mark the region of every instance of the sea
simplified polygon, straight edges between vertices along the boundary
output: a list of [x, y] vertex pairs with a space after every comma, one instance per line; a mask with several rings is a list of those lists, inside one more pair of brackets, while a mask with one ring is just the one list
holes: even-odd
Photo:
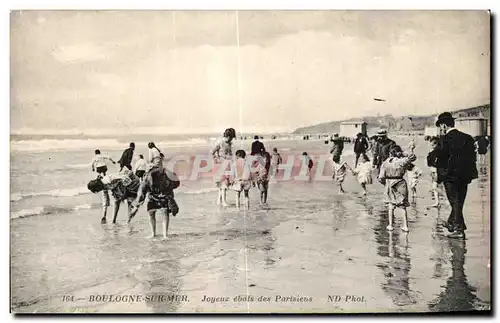
[[[100, 207], [99, 203], [86, 187], [89, 180], [95, 178], [96, 174], [92, 172], [91, 165], [95, 149], [100, 149], [101, 153], [110, 157], [115, 161], [118, 161], [124, 149], [128, 148], [130, 142], [134, 142], [136, 146], [134, 157], [134, 163], [140, 154], [148, 156], [147, 142], [153, 141], [156, 145], [168, 158], [178, 154], [186, 155], [193, 157], [197, 154], [208, 154], [215, 141], [219, 138], [217, 134], [167, 135], [138, 135], [110, 135], [106, 136], [74, 135], [12, 135], [10, 147], [11, 151], [10, 170], [11, 181], [10, 192], [10, 214], [11, 218], [25, 217], [64, 212], [69, 212]], [[201, 194], [214, 190], [213, 183], [208, 181], [186, 184], [179, 189], [179, 194]], [[251, 135], [243, 135], [235, 141], [235, 147], [242, 144], [249, 147], [251, 142]], [[273, 140], [287, 140], [296, 138], [292, 136], [280, 134]], [[118, 172], [118, 166], [110, 164], [108, 173]]]

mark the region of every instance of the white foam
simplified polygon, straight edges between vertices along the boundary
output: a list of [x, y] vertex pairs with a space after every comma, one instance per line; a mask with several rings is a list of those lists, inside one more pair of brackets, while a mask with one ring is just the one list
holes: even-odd
[[10, 201], [18, 201], [22, 199], [24, 197], [22, 193], [12, 193], [10, 196]]
[[107, 149], [127, 145], [114, 139], [44, 139], [39, 140], [27, 140], [11, 141], [11, 150], [16, 151], [55, 151], [59, 150], [70, 151], [86, 149], [92, 150], [97, 149]]
[[203, 194], [217, 191], [219, 189], [215, 187], [211, 187], [209, 188], [204, 188], [196, 190], [188, 190], [184, 191], [180, 190], [179, 193], [191, 195]]
[[23, 193], [20, 192], [12, 193], [10, 199], [11, 202], [20, 200], [24, 198], [40, 196], [66, 197], [78, 196], [78, 195], [89, 193], [91, 192], [86, 187], [76, 187], [78, 188], [61, 189], [57, 189], [46, 191], [41, 192]]
[[74, 209], [76, 210], [87, 209], [91, 209], [92, 207], [92, 205], [90, 204], [85, 204], [76, 206], [75, 207]]
[[[96, 149], [106, 150], [109, 149], [120, 149], [128, 147], [128, 142], [121, 142], [115, 139], [99, 139], [91, 138], [89, 139], [52, 139], [30, 140], [15, 140], [11, 141], [11, 150], [14, 151], [40, 152], [47, 151], [69, 151], [88, 150], [92, 151]], [[180, 147], [187, 146], [187, 147], [208, 145], [209, 143], [208, 139], [198, 138], [191, 138], [186, 140], [175, 140], [156, 142], [156, 146], [160, 149], [170, 147]], [[147, 142], [136, 142], [136, 147], [147, 147]], [[78, 164], [73, 166], [80, 168], [84, 168], [83, 164]]]
[[23, 209], [17, 212], [15, 212], [11, 213], [11, 218], [19, 218], [36, 215], [42, 214], [44, 210], [44, 208], [43, 206], [40, 206], [36, 207], [28, 209]]

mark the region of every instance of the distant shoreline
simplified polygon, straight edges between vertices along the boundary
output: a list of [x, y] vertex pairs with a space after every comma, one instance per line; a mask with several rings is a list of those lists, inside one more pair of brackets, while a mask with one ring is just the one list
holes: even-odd
[[[387, 129], [391, 133], [396, 134], [403, 133], [424, 133], [426, 127], [434, 124], [437, 113], [432, 115], [414, 115], [400, 116], [396, 117], [390, 114], [381, 116], [368, 116], [352, 118], [343, 120], [326, 122], [298, 128], [293, 131], [292, 134], [299, 135], [311, 135], [329, 133], [331, 134], [340, 132], [340, 125], [345, 122], [356, 120], [364, 120], [367, 124], [368, 132], [373, 132], [381, 128]], [[491, 103], [474, 107], [456, 110], [452, 112], [455, 117], [475, 117], [482, 116], [491, 121]]]

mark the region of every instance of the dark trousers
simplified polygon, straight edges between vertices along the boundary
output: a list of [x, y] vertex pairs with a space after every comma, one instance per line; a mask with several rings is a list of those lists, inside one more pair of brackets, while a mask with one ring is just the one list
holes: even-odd
[[445, 191], [449, 202], [451, 206], [451, 212], [447, 222], [455, 231], [465, 231], [467, 228], [464, 221], [463, 208], [467, 193], [468, 185], [467, 183], [444, 182]]
[[356, 156], [355, 159], [355, 168], [357, 167], [358, 161], [360, 156], [363, 155], [363, 158], [366, 158], [366, 152], [356, 152], [355, 155]]
[[121, 165], [120, 172], [122, 171], [124, 167], [125, 167], [130, 170], [132, 170], [132, 166], [129, 164], [125, 164], [127, 165]]

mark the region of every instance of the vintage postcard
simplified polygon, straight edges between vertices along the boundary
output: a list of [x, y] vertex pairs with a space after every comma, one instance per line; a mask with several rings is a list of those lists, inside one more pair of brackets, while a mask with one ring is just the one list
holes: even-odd
[[477, 314], [491, 313], [491, 178], [490, 11], [317, 11], [19, 10], [10, 13], [10, 309], [12, 313], [430, 313], [473, 311]]

